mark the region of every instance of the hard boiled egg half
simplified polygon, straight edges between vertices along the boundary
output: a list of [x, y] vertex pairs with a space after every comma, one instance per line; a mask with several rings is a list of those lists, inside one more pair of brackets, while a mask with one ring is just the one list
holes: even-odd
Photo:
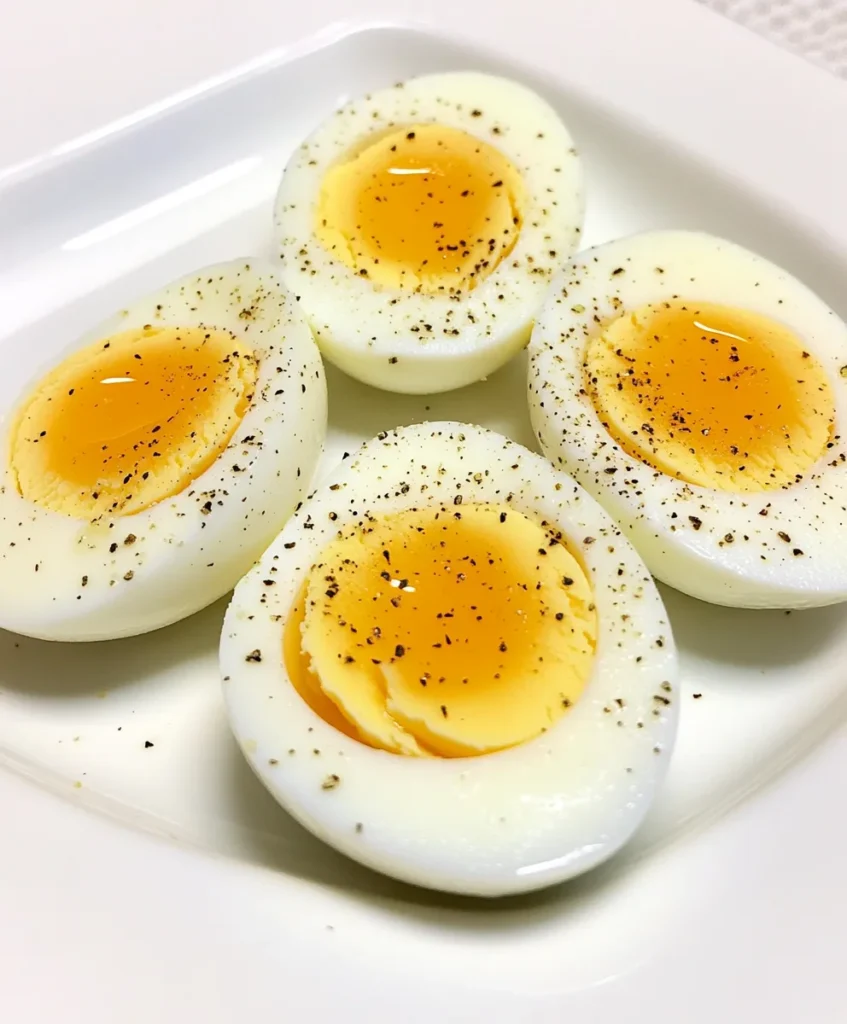
[[568, 264], [558, 276], [534, 332], [530, 349], [529, 396], [533, 423], [545, 452], [596, 497], [625, 529], [655, 576], [685, 592], [711, 602], [744, 607], [807, 607], [847, 600], [847, 549], [841, 540], [847, 511], [847, 326], [819, 298], [785, 271], [735, 244], [705, 234], [665, 231], [640, 235], [588, 250]]
[[224, 692], [232, 727], [253, 769], [278, 801], [316, 835], [371, 868], [419, 885], [461, 893], [498, 895], [540, 888], [585, 871], [613, 854], [640, 824], [666, 771], [677, 723], [677, 658], [662, 602], [643, 563], [616, 525], [575, 482], [523, 447], [484, 429], [445, 421], [400, 429], [370, 441], [311, 496], [237, 588], [223, 627], [220, 653]]
[[298, 297], [325, 356], [353, 377], [388, 390], [412, 393], [438, 392], [464, 386], [494, 371], [525, 345], [552, 272], [576, 247], [583, 216], [581, 167], [570, 135], [553, 109], [535, 93], [515, 82], [474, 72], [456, 72], [420, 77], [345, 104], [297, 149], [285, 170], [277, 198], [275, 216], [285, 282]]
[[0, 475], [0, 627], [37, 637], [58, 640], [96, 640], [142, 633], [180, 619], [220, 597], [247, 571], [294, 508], [309, 483], [327, 426], [325, 384], [320, 356], [300, 311], [269, 268], [247, 260], [205, 268], [163, 288], [96, 328], [28, 387], [6, 419]]

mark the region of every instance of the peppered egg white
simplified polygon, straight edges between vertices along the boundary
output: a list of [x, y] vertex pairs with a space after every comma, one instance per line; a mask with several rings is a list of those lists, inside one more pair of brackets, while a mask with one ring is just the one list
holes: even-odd
[[618, 850], [640, 824], [666, 771], [677, 724], [677, 658], [661, 599], [643, 563], [616, 525], [574, 481], [519, 445], [479, 427], [443, 422], [397, 429], [368, 442], [307, 500], [235, 591], [222, 631], [220, 655], [225, 700], [233, 731], [256, 774], [282, 806], [318, 836], [360, 862], [391, 876], [434, 889], [493, 896], [541, 888], [588, 870]]
[[388, 390], [415, 394], [445, 391], [476, 381], [499, 367], [525, 344], [552, 272], [576, 247], [583, 216], [582, 175], [573, 140], [553, 109], [531, 90], [515, 82], [473, 71], [423, 76], [346, 103], [297, 149], [285, 170], [276, 201], [275, 219], [286, 285], [298, 296], [324, 355], [354, 378]]
[[220, 597], [249, 568], [297, 504], [312, 475], [326, 429], [325, 381], [319, 353], [299, 310], [270, 268], [245, 260], [204, 268], [159, 290], [92, 330], [31, 386], [6, 416], [0, 482], [0, 627], [36, 637], [58, 640], [95, 640], [143, 633], [187, 616]]
[[820, 299], [787, 272], [731, 242], [697, 233], [663, 230], [602, 245], [575, 258], [558, 274], [530, 344], [529, 397], [533, 424], [545, 453], [589, 490], [623, 526], [656, 577], [689, 594], [716, 603], [745, 607], [809, 607], [847, 600], [847, 554], [841, 541], [847, 506], [847, 450], [843, 436], [847, 405], [847, 327]]

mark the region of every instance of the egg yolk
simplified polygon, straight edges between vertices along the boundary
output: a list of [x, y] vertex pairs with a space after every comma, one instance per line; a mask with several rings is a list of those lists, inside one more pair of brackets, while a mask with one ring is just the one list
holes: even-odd
[[133, 514], [177, 493], [208, 468], [228, 443], [251, 402], [258, 367], [251, 349], [225, 332], [147, 326], [108, 337], [74, 354], [40, 380], [19, 411], [11, 436], [10, 468], [21, 496], [53, 511], [80, 518]]
[[470, 504], [440, 509], [407, 510], [367, 520], [363, 527], [334, 539], [313, 568], [287, 625], [284, 649], [287, 672], [300, 694], [322, 718], [370, 746], [406, 755], [451, 757], [481, 755], [519, 744], [545, 731], [577, 701], [589, 678], [596, 644], [596, 614], [590, 582], [560, 533], [505, 506]]
[[427, 293], [453, 293], [471, 288], [494, 269], [513, 248], [520, 232], [523, 183], [518, 171], [498, 149], [464, 131], [432, 123], [399, 129], [370, 142], [352, 157], [330, 168], [322, 181], [317, 209], [315, 234], [327, 250], [363, 277], [383, 286]]
[[833, 392], [823, 367], [788, 327], [759, 313], [712, 304], [676, 301], [642, 306], [611, 321], [589, 340], [585, 358], [588, 391], [609, 433], [627, 453], [660, 471], [696, 485], [737, 492], [755, 492], [788, 486], [800, 478], [824, 453], [833, 433], [835, 414]]

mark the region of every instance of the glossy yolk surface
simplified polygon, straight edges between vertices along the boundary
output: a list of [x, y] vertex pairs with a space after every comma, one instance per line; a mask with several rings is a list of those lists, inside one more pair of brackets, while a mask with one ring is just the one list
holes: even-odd
[[84, 518], [135, 513], [182, 490], [213, 462], [227, 444], [250, 403], [258, 369], [250, 348], [226, 333], [192, 329], [145, 327], [112, 336], [73, 354], [41, 380], [21, 408], [11, 436], [11, 469], [22, 496], [56, 512]]
[[832, 436], [835, 416], [833, 393], [824, 369], [793, 332], [782, 324], [757, 313], [705, 303], [675, 302], [642, 306], [615, 319], [589, 341], [585, 361], [587, 388], [607, 430], [627, 453], [665, 473], [700, 486], [743, 492], [762, 491], [791, 485], [822, 456]]
[[523, 183], [517, 170], [499, 150], [466, 132], [436, 124], [399, 129], [370, 143], [354, 157], [331, 168], [323, 179], [317, 210], [316, 234], [326, 249], [364, 277], [379, 285], [431, 293], [450, 293], [471, 288], [494, 269], [515, 244], [520, 230]]
[[288, 628], [285, 656], [289, 676], [304, 699], [331, 724], [375, 747], [407, 755], [452, 757], [484, 754], [523, 742], [546, 730], [579, 698], [591, 671], [596, 640], [596, 618], [590, 582], [559, 534], [507, 507], [470, 504], [440, 509], [408, 510], [378, 518], [330, 543], [313, 569]]

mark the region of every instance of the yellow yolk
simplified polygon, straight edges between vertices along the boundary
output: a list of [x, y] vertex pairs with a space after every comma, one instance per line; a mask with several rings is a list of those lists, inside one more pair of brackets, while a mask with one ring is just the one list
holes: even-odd
[[360, 739], [359, 734], [353, 726], [343, 715], [336, 704], [323, 692], [318, 678], [311, 668], [311, 660], [302, 647], [302, 629], [306, 612], [307, 583], [302, 589], [285, 624], [283, 647], [284, 660], [290, 679], [300, 695], [320, 717], [340, 731], [353, 738]]
[[363, 528], [341, 535], [327, 547], [310, 573], [304, 593], [291, 618], [285, 645], [286, 669], [302, 697], [328, 721], [373, 747], [407, 755], [448, 757], [480, 755], [519, 744], [545, 731], [578, 699], [590, 676], [596, 640], [596, 617], [590, 582], [560, 535], [508, 507], [471, 504], [440, 509], [408, 510], [369, 520]]
[[71, 355], [39, 382], [19, 412], [11, 437], [11, 469], [21, 496], [51, 510], [80, 518], [133, 514], [180, 491], [207, 469], [228, 443], [250, 403], [258, 369], [250, 348], [224, 332], [147, 326], [110, 337]]
[[609, 433], [625, 451], [656, 469], [695, 485], [750, 493], [794, 484], [824, 453], [833, 433], [835, 413], [833, 393], [824, 369], [785, 325], [753, 312], [710, 304], [678, 301], [640, 307], [613, 320], [588, 342], [585, 363], [589, 393]]
[[372, 142], [348, 160], [329, 169], [322, 183], [316, 217], [316, 235], [326, 249], [361, 275], [380, 285], [430, 293], [453, 292], [470, 288], [492, 271], [514, 246], [520, 230], [523, 183], [517, 170], [499, 150], [464, 131], [435, 124], [399, 129]]

